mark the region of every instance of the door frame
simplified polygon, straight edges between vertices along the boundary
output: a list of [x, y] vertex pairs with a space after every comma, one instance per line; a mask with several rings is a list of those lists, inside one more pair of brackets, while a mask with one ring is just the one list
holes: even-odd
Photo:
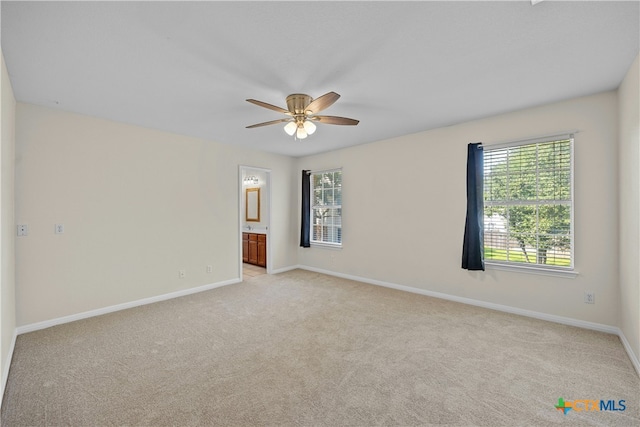
[[[244, 197], [243, 176], [246, 171], [258, 171], [265, 174], [266, 178], [264, 186], [267, 190], [267, 205], [266, 214], [267, 218], [266, 225], [266, 234], [267, 238], [266, 253], [266, 268], [267, 274], [271, 274], [272, 270], [272, 258], [273, 260], [271, 230], [272, 200], [271, 169], [260, 167], [240, 164], [238, 168], [238, 242], [239, 240], [238, 263], [239, 269], [238, 276], [241, 281], [243, 280], [243, 267], [242, 244], [242, 233], [249, 230], [244, 230], [243, 226], [244, 220], [244, 214], [243, 203]], [[261, 190], [261, 197], [264, 197], [264, 192]]]

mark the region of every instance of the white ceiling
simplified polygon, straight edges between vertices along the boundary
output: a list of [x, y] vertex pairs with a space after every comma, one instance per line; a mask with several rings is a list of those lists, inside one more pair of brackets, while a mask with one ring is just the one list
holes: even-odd
[[[530, 0], [504, 2], [17, 2], [1, 1], [2, 49], [17, 100], [167, 131], [296, 157], [394, 137], [542, 104], [617, 88], [639, 51], [640, 2], [567, 2], [545, 1], [532, 7]], [[343, 96], [322, 114], [359, 118], [359, 126], [318, 125], [317, 133], [300, 142], [285, 134], [280, 125], [245, 130], [246, 125], [282, 118], [278, 113], [245, 102], [247, 97], [284, 107], [287, 94], [301, 92], [317, 97], [332, 90]]]

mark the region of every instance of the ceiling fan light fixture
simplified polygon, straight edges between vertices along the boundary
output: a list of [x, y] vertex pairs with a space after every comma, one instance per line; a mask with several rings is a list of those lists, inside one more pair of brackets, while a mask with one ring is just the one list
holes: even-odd
[[308, 135], [303, 125], [299, 125], [297, 129], [296, 136], [299, 139], [305, 139]]
[[285, 132], [289, 135], [292, 136], [296, 133], [297, 127], [297, 125], [294, 121], [287, 123], [284, 127]]
[[316, 130], [316, 126], [313, 122], [309, 120], [305, 120], [303, 124], [304, 129], [308, 135], [312, 135]]

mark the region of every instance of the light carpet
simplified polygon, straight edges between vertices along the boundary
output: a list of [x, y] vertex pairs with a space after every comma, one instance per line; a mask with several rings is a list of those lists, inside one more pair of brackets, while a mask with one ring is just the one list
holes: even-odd
[[[2, 409], [2, 426], [214, 425], [245, 426], [403, 426], [426, 425], [477, 426], [640, 425], [640, 381], [617, 336], [509, 314], [299, 270], [279, 274], [258, 276], [239, 284], [20, 335], [17, 340]], [[561, 397], [566, 401], [586, 399], [625, 400], [626, 411], [569, 411], [566, 415], [554, 407]]]

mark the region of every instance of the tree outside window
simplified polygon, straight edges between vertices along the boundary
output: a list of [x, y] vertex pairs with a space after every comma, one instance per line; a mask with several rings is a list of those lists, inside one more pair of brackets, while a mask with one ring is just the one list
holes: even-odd
[[496, 149], [484, 148], [484, 189], [485, 261], [532, 264], [565, 268], [573, 268], [572, 227], [572, 177], [571, 156], [573, 139], [565, 139]]

